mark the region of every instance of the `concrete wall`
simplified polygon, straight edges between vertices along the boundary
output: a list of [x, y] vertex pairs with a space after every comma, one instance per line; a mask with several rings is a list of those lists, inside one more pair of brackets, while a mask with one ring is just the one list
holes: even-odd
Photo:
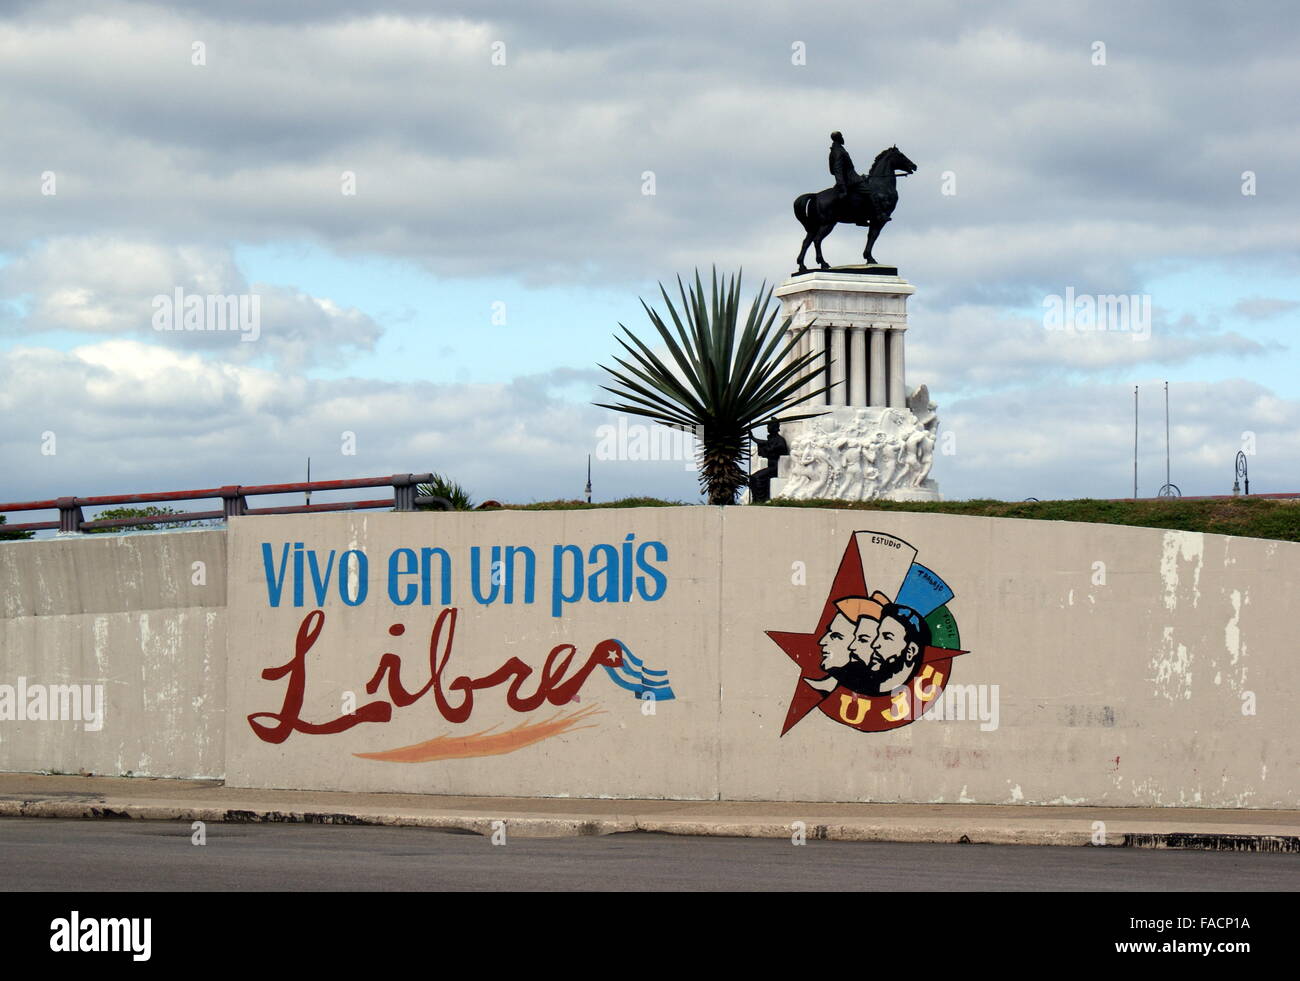
[[[234, 518], [229, 531], [0, 544], [0, 686], [20, 674], [49, 681], [104, 679], [110, 689], [104, 731], [95, 735], [65, 723], [0, 721], [0, 768], [225, 776], [232, 785], [513, 795], [1263, 807], [1300, 807], [1300, 731], [1288, 720], [1300, 686], [1290, 605], [1300, 586], [1300, 544], [1109, 526], [899, 513], [696, 507], [532, 513], [321, 515]], [[820, 641], [843, 596], [902, 592], [920, 609], [919, 580], [937, 603], [927, 677], [878, 696], [821, 682]], [[190, 586], [189, 568], [206, 560], [209, 586]], [[443, 615], [441, 551], [446, 551], [450, 615]], [[498, 566], [507, 546], [515, 546], [514, 581]], [[529, 550], [534, 558], [531, 602], [524, 573]], [[228, 543], [229, 617], [221, 573]], [[424, 555], [430, 570], [427, 598], [418, 568]], [[584, 568], [580, 598], [573, 577], [579, 554]], [[902, 689], [922, 714], [899, 709]], [[475, 550], [480, 559], [478, 596], [472, 577]]]
[[[717, 617], [719, 521], [716, 509], [698, 508], [535, 513], [318, 515], [325, 520], [236, 519], [231, 534], [231, 606], [244, 612], [232, 620], [227, 754], [229, 783], [246, 786], [502, 795], [712, 798], [717, 795], [719, 666]], [[431, 603], [397, 607], [387, 593], [388, 559], [396, 549], [444, 548], [451, 561], [450, 598], [459, 611], [442, 683], [448, 702], [458, 707], [466, 696], [452, 687], [457, 677], [483, 678], [515, 657], [534, 670], [519, 689], [533, 694], [548, 653], [558, 644], [577, 648], [567, 676], [572, 676], [602, 640], [619, 638], [654, 670], [667, 670], [677, 698], [647, 707], [598, 668], [565, 705], [545, 702], [532, 712], [515, 712], [505, 703], [509, 682], [474, 691], [472, 711], [463, 722], [449, 723], [431, 691], [409, 706], [394, 709], [389, 723], [359, 725], [338, 735], [295, 732], [277, 746], [256, 736], [246, 716], [280, 710], [287, 683], [262, 679], [262, 670], [289, 662], [303, 617], [316, 607], [309, 586], [303, 607], [293, 607], [288, 570], [280, 607], [270, 607], [262, 547], [266, 542], [278, 561], [286, 544], [300, 543], [320, 556], [321, 579], [329, 551], [363, 550], [369, 559], [367, 598], [356, 607], [346, 606], [333, 583], [323, 607], [325, 622], [307, 660], [308, 680], [301, 717], [318, 725], [343, 715], [345, 693], [353, 693], [357, 707], [386, 698], [387, 683], [372, 695], [364, 689], [386, 651], [400, 656], [405, 690], [416, 691], [430, 681], [429, 641], [441, 607], [438, 582], [431, 577]], [[620, 552], [630, 532], [635, 544], [665, 541], [667, 586], [662, 600], [569, 603], [558, 618], [552, 615], [554, 548], [576, 543], [588, 557], [593, 546], [610, 543]], [[568, 715], [579, 728], [500, 754], [411, 763], [357, 758], [442, 737], [508, 735], [517, 725], [564, 721]], [[492, 548], [530, 547], [535, 555], [533, 603], [526, 603], [525, 584], [516, 581], [511, 604], [503, 590], [490, 605], [476, 601], [471, 584], [471, 547], [481, 548], [480, 582], [485, 599], [490, 592]], [[480, 739], [466, 750], [495, 751], [502, 746]], [[389, 633], [395, 623], [405, 628], [400, 638]]]
[[[223, 771], [226, 644], [226, 532], [193, 530], [0, 543], [0, 769], [172, 777], [220, 776]], [[80, 714], [80, 719], [21, 719], [33, 705], [29, 697], [6, 718], [6, 695], [16, 702], [20, 683], [27, 689], [78, 685], [87, 705], [76, 706], [70, 694], [57, 715]], [[93, 698], [102, 693], [102, 728], [95, 728]], [[43, 715], [56, 714], [48, 704]]]
[[[781, 533], [772, 534], [770, 511], [728, 509], [723, 524], [723, 609], [745, 610], [745, 615], [724, 621], [720, 793], [726, 799], [852, 800], [1149, 806], [1294, 807], [1300, 804], [1300, 731], [1290, 716], [1300, 690], [1291, 602], [1300, 592], [1300, 548], [1298, 544], [1105, 525], [896, 513], [869, 513], [804, 509], [782, 512]], [[952, 660], [951, 685], [977, 686], [976, 698], [999, 711], [996, 722], [919, 720], [891, 732], [861, 733], [814, 712], [778, 739], [797, 671], [788, 659], [774, 657], [753, 628], [811, 631], [846, 539], [861, 528], [888, 532], [917, 548], [916, 560], [939, 574], [957, 594], [948, 605], [959, 621], [962, 655]], [[807, 564], [807, 587], [791, 586], [791, 569]]]

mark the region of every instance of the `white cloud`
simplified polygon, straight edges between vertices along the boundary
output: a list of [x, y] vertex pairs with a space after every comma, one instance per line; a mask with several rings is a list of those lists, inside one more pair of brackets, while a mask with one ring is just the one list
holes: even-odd
[[[271, 13], [254, 4], [148, 5], [115, 2], [90, 15], [62, 4], [39, 5], [0, 25], [0, 110], [9, 131], [26, 134], [0, 164], [6, 218], [0, 248], [22, 249], [35, 237], [106, 228], [128, 238], [223, 242], [309, 238], [344, 252], [376, 252], [416, 261], [440, 275], [508, 275], [543, 283], [634, 281], [713, 261], [783, 272], [802, 236], [788, 209], [796, 194], [826, 186], [826, 134], [842, 128], [861, 169], [879, 147], [897, 141], [919, 165], [877, 254], [942, 287], [949, 302], [970, 301], [972, 291], [1042, 289], [1067, 281], [1099, 293], [1134, 289], [1147, 259], [1289, 256], [1300, 191], [1285, 179], [1300, 139], [1290, 95], [1297, 79], [1285, 32], [1265, 10], [1242, 9], [1228, 26], [1190, 28], [1196, 5], [1156, 4], [1134, 10], [1046, 11], [1032, 2], [992, 10], [945, 2], [878, 8], [833, 1], [818, 7], [819, 32], [778, 5], [750, 7], [742, 25], [724, 4], [657, 5], [653, 14], [574, 2], [541, 12], [520, 4], [497, 4], [488, 19], [474, 5], [443, 5], [434, 19], [420, 5], [388, 2], [368, 17], [342, 13], [343, 5]], [[838, 262], [858, 256], [843, 229], [830, 243]], [[797, 36], [810, 44], [808, 65], [792, 66], [788, 49]], [[59, 175], [58, 197], [41, 196], [38, 176], [47, 169]], [[1109, 64], [1092, 67], [1090, 45], [1109, 38]], [[199, 37], [208, 45], [208, 65], [190, 65], [190, 44]], [[1259, 173], [1258, 196], [1240, 195], [1240, 173]], [[357, 173], [358, 195], [340, 194], [342, 171]], [[507, 65], [491, 65], [491, 43], [507, 42]], [[640, 194], [644, 170], [657, 173], [657, 195]], [[956, 173], [958, 194], [939, 193], [944, 170]], [[1189, 33], [1216, 53], [1205, 59]]]
[[998, 307], [970, 305], [935, 311], [924, 308], [912, 311], [908, 342], [909, 381], [926, 382], [934, 392], [958, 394], [974, 390], [1010, 388], [1078, 377], [1120, 375], [1127, 377], [1156, 365], [1178, 365], [1201, 357], [1253, 359], [1277, 353], [1277, 345], [1260, 343], [1235, 331], [1221, 329], [1186, 318], [1171, 319], [1153, 306], [1149, 332], [1046, 329], [1043, 318], [1008, 314]]
[[[318, 362], [337, 362], [345, 351], [371, 350], [383, 331], [370, 317], [353, 308], [342, 308], [327, 298], [312, 297], [296, 289], [246, 281], [227, 249], [192, 245], [175, 246], [101, 236], [47, 238], [0, 270], [0, 298], [22, 302], [26, 309], [0, 322], [0, 328], [29, 337], [50, 331], [68, 331], [117, 336], [151, 336], [160, 342], [241, 362], [264, 357], [292, 370]], [[155, 298], [162, 297], [172, 311], [177, 288], [185, 295], [258, 297], [259, 331], [159, 331], [154, 328]]]
[[[954, 435], [955, 454], [936, 457], [934, 473], [946, 495], [1016, 500], [1090, 497], [1115, 498], [1131, 496], [1133, 478], [1133, 386], [1080, 384], [1026, 388], [962, 399], [941, 407], [942, 428]], [[1300, 400], [1285, 399], [1254, 383], [1238, 380], [1214, 383], [1171, 383], [1171, 479], [1186, 494], [1230, 494], [1235, 454], [1242, 446], [1243, 433], [1254, 432], [1257, 452], [1250, 462], [1253, 493], [1300, 492]], [[1140, 411], [1139, 494], [1151, 498], [1165, 481], [1164, 406], [1160, 382], [1143, 382]]]
[[[249, 365], [235, 365], [155, 345], [119, 338], [59, 352], [44, 348], [17, 348], [0, 354], [0, 415], [15, 422], [0, 433], [0, 459], [6, 460], [5, 499], [34, 499], [54, 495], [128, 492], [302, 480], [307, 456], [313, 457], [313, 478], [324, 479], [432, 471], [448, 473], [479, 496], [515, 502], [578, 495], [585, 480], [586, 459], [598, 446], [597, 428], [609, 417], [605, 411], [567, 401], [559, 393], [575, 383], [595, 386], [595, 373], [560, 370], [499, 385], [400, 383], [358, 379], [323, 381]], [[602, 498], [649, 494], [694, 500], [695, 478], [678, 463], [611, 463], [596, 463], [596, 481]], [[49, 431], [56, 436], [56, 454], [42, 455], [42, 436]], [[345, 433], [355, 434], [356, 456], [342, 454]]]
[[[446, 472], [483, 498], [516, 502], [580, 495], [587, 457], [598, 449], [598, 428], [611, 414], [561, 397], [566, 386], [597, 382], [594, 372], [557, 371], [500, 385], [396, 383], [354, 379], [328, 382], [227, 364], [136, 341], [103, 341], [64, 353], [22, 348], [0, 355], [0, 413], [22, 421], [0, 433], [0, 456], [12, 462], [4, 496], [14, 499], [302, 480], [308, 455], [317, 479], [431, 471]], [[1130, 493], [1132, 477], [1132, 388], [1127, 385], [1080, 383], [1030, 387], [958, 399], [941, 406], [942, 430], [955, 436], [955, 455], [936, 455], [935, 475], [947, 497], [1121, 497]], [[1253, 491], [1300, 491], [1300, 404], [1247, 381], [1171, 384], [1173, 477], [1186, 493], [1228, 493], [1233, 457], [1246, 430], [1254, 433], [1258, 454], [1251, 462]], [[696, 501], [696, 478], [679, 463], [595, 460], [596, 499], [646, 495]], [[1155, 382], [1144, 385], [1141, 492], [1150, 496], [1163, 481], [1163, 405]], [[41, 438], [47, 430], [58, 437], [56, 456], [41, 455]], [[341, 454], [345, 431], [356, 434], [356, 456]]]

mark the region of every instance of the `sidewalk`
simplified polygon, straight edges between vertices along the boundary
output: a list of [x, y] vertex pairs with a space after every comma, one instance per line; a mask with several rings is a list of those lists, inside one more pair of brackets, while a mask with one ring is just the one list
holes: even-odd
[[1105, 846], [1284, 852], [1300, 853], [1300, 811], [978, 805], [859, 804], [472, 797], [242, 789], [225, 787], [222, 782], [0, 773], [0, 817], [125, 818], [195, 822], [274, 822], [402, 826], [461, 830], [490, 835], [495, 821], [505, 821], [507, 833], [519, 837], [599, 835], [635, 831], [687, 835], [790, 838], [801, 821], [807, 839], [863, 841], [1053, 845], [1093, 845], [1096, 822], [1103, 822]]

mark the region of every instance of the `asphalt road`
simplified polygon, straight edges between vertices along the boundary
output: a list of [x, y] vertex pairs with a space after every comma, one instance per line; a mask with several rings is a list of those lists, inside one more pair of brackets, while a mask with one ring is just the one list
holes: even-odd
[[1300, 855], [1200, 852], [1104, 848], [864, 843], [813, 841], [798, 847], [788, 841], [637, 834], [555, 839], [510, 839], [502, 846], [475, 834], [416, 829], [298, 825], [207, 824], [205, 845], [194, 846], [189, 824], [154, 821], [88, 821], [0, 818], [0, 889], [97, 891], [198, 890], [750, 890], [1169, 890], [1295, 890], [1300, 887]]

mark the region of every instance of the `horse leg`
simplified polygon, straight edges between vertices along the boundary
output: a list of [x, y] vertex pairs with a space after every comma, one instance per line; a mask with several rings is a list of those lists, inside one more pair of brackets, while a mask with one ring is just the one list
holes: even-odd
[[816, 199], [814, 194], [806, 194], [797, 198], [794, 204], [794, 212], [796, 218], [804, 229], [806, 233], [797, 259], [797, 273], [806, 273], [805, 257], [807, 249], [813, 238], [814, 231], [817, 226], [817, 222], [814, 217], [816, 206]]
[[813, 234], [812, 230], [808, 230], [803, 242], [797, 260], [797, 273], [804, 273], [808, 271], [805, 265], [805, 255], [808, 248], [813, 239]]
[[863, 255], [864, 260], [869, 264], [877, 264], [872, 254], [874, 244], [883, 227], [882, 225], [890, 219], [886, 219], [880, 222], [874, 220], [870, 223], [868, 236]]
[[833, 222], [820, 226], [814, 239], [816, 258], [822, 270], [829, 270], [830, 266], [825, 260], [822, 254], [821, 245], [822, 241], [832, 232], [836, 224]]

